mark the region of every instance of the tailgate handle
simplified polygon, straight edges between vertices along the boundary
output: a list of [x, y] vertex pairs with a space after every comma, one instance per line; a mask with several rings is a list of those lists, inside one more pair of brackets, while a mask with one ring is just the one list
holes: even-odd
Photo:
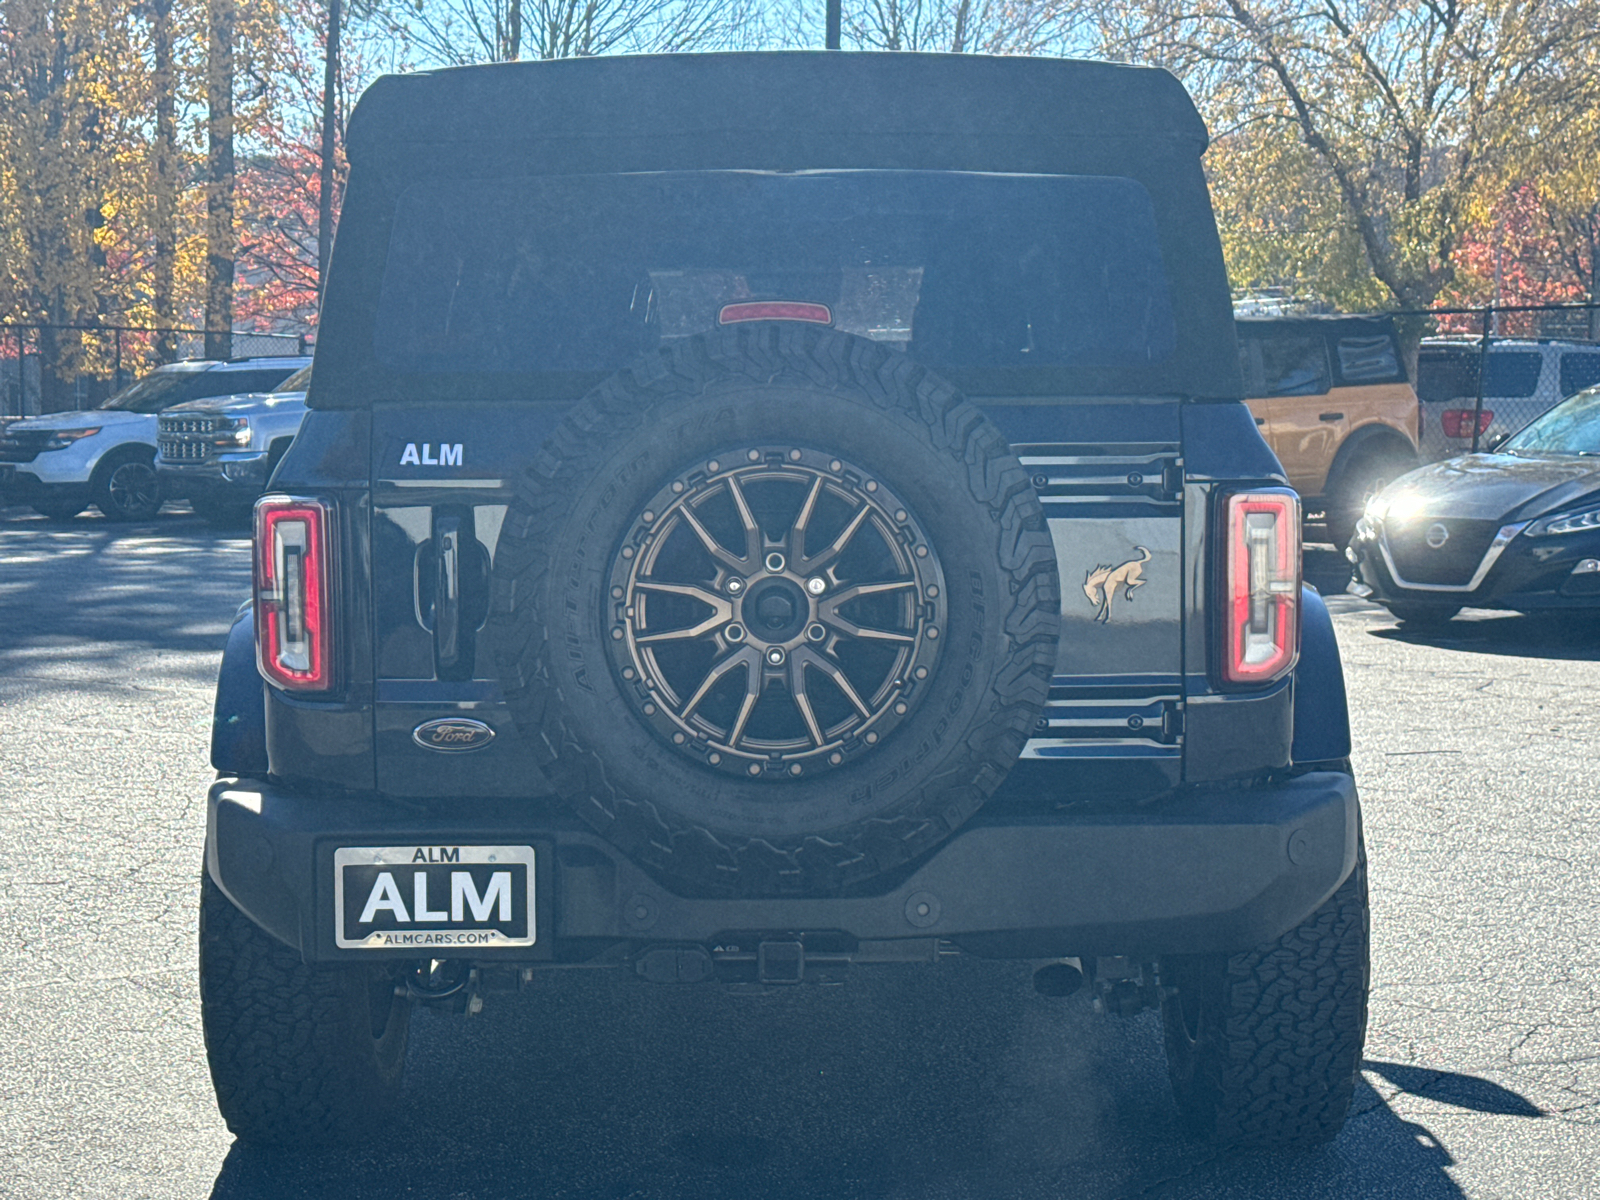
[[442, 516], [435, 519], [434, 538], [436, 549], [437, 576], [434, 597], [434, 636], [437, 665], [442, 670], [455, 667], [460, 657], [461, 593], [460, 546], [461, 522], [457, 516]]

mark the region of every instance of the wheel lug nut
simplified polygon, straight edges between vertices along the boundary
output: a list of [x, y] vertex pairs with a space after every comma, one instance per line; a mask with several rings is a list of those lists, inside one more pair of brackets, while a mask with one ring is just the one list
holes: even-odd
[[785, 556], [777, 552], [773, 552], [766, 555], [765, 564], [767, 570], [772, 573], [778, 573], [784, 570], [786, 563]]
[[727, 626], [723, 632], [728, 641], [733, 642], [738, 642], [743, 640], [745, 636], [745, 631], [741, 625], [735, 623]]
[[765, 657], [768, 664], [774, 666], [780, 666], [785, 662], [786, 654], [783, 648], [778, 646], [772, 646], [766, 652]]
[[823, 577], [817, 576], [813, 576], [806, 581], [806, 591], [813, 596], [820, 596], [827, 590], [827, 581]]
[[813, 623], [806, 629], [806, 636], [810, 641], [817, 642], [823, 641], [827, 635], [827, 631], [825, 627], [818, 623]]
[[730, 577], [725, 584], [725, 589], [728, 593], [736, 595], [743, 591], [745, 586], [744, 579], [737, 577]]

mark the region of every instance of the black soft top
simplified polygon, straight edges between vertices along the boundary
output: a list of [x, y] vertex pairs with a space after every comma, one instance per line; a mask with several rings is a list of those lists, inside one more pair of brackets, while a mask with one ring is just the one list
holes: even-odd
[[[1164, 360], [1136, 367], [948, 377], [971, 394], [1138, 395], [1175, 394], [1220, 400], [1244, 395], [1225, 268], [1200, 159], [1208, 141], [1204, 125], [1183, 87], [1163, 69], [1045, 58], [816, 51], [608, 57], [485, 65], [378, 79], [356, 105], [347, 134], [352, 170], [324, 304], [316, 376], [307, 401], [315, 408], [365, 407], [386, 395], [486, 398], [530, 394], [526, 377], [400, 375], [375, 360], [373, 320], [397, 197], [422, 181], [688, 171], [904, 170], [1124, 177], [1140, 182], [1152, 199], [1160, 251], [1175, 310], [1176, 347]], [[574, 379], [568, 390], [595, 382]]]
[[834, 165], [811, 158], [801, 165], [782, 161], [786, 134], [812, 139], [925, 139], [962, 144], [967, 171], [1016, 169], [986, 161], [994, 140], [1025, 136], [1043, 148], [1110, 139], [1177, 139], [1198, 156], [1208, 142], [1204, 125], [1183, 87], [1164, 70], [1087, 61], [968, 55], [803, 51], [606, 57], [496, 64], [380, 78], [363, 94], [349, 125], [348, 151], [355, 162], [384, 148], [604, 140], [613, 144], [612, 170], [654, 170], [656, 164], [629, 156], [628, 142], [694, 138], [718, 161], [676, 163], [682, 169], [733, 167], [777, 169]]

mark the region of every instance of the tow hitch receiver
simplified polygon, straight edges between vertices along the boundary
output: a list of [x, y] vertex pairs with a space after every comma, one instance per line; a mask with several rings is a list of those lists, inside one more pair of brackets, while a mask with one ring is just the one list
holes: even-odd
[[757, 982], [765, 984], [798, 984], [803, 980], [805, 969], [805, 949], [800, 941], [762, 941], [757, 947]]

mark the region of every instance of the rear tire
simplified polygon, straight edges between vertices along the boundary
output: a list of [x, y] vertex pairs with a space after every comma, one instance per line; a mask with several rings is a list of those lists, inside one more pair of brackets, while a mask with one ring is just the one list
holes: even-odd
[[200, 983], [204, 1040], [219, 1109], [231, 1131], [248, 1143], [271, 1145], [343, 1142], [369, 1130], [400, 1092], [411, 1006], [394, 996], [394, 979], [378, 968], [311, 969], [298, 954], [266, 933], [236, 908], [206, 873], [202, 880], [200, 926]]
[[999, 430], [952, 389], [902, 354], [849, 334], [776, 324], [742, 325], [675, 345], [610, 378], [571, 411], [520, 480], [496, 549], [491, 625], [507, 703], [523, 737], [565, 802], [626, 855], [700, 895], [830, 894], [903, 865], [950, 836], [997, 787], [1016, 761], [1047, 700], [1061, 607], [1053, 545], [1034, 488]]
[[1309, 1148], [1332, 1140], [1344, 1126], [1362, 1056], [1369, 984], [1369, 915], [1364, 848], [1358, 843], [1357, 864], [1348, 879], [1304, 922], [1275, 941], [1232, 956], [1195, 956], [1162, 961], [1162, 983], [1174, 989], [1162, 1002], [1169, 1075], [1182, 1120], [1193, 1133], [1212, 1141], [1263, 1148]]
[[1387, 604], [1388, 609], [1398, 622], [1409, 627], [1421, 629], [1435, 629], [1443, 627], [1461, 610], [1459, 606], [1421, 604], [1417, 603], [1398, 602]]

